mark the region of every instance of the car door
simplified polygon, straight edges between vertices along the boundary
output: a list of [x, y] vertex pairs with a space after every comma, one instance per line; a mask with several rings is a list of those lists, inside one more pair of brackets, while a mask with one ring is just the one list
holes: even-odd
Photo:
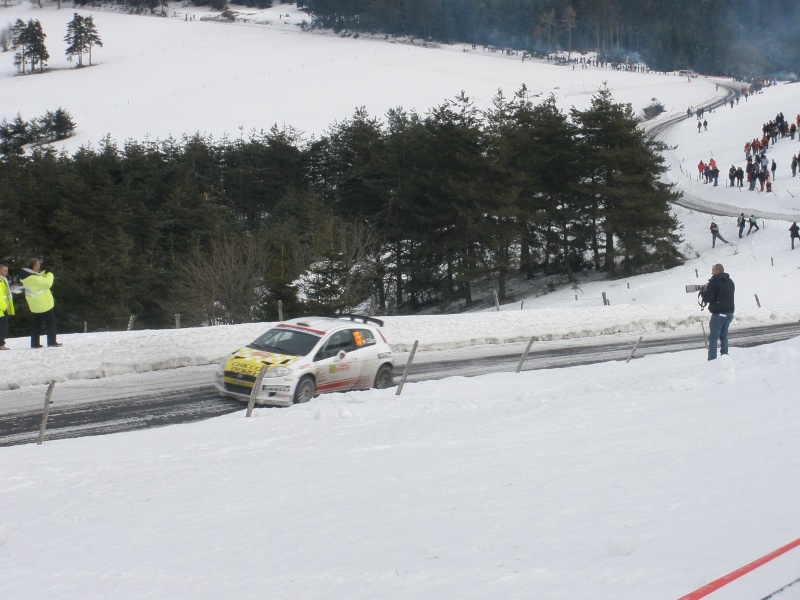
[[361, 368], [361, 363], [354, 337], [354, 331], [350, 329], [334, 331], [325, 340], [315, 356], [315, 366], [318, 392], [344, 391], [352, 388], [358, 381]]
[[354, 386], [359, 389], [370, 389], [373, 385], [376, 376], [377, 370], [381, 363], [378, 358], [377, 345], [377, 339], [375, 334], [372, 330], [365, 328], [361, 328], [353, 330], [353, 335], [356, 347], [352, 354], [357, 358], [360, 365], [359, 380]]

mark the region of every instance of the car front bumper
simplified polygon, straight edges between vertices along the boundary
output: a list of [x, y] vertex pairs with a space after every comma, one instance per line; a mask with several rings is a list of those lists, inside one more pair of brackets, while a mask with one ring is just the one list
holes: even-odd
[[[292, 381], [286, 381], [286, 378], [277, 378], [273, 380], [267, 379], [261, 381], [260, 389], [255, 400], [255, 404], [267, 406], [281, 406], [285, 407], [293, 405], [293, 395], [296, 382]], [[221, 372], [215, 376], [214, 386], [220, 395], [233, 398], [245, 402], [249, 402], [252, 387], [228, 382]]]

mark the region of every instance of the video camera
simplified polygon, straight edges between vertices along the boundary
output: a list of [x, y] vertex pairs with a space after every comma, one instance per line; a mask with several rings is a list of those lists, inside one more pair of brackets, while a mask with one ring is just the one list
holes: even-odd
[[686, 293], [696, 293], [705, 290], [706, 286], [705, 284], [701, 285], [694, 284], [690, 284], [685, 286], [685, 289]]

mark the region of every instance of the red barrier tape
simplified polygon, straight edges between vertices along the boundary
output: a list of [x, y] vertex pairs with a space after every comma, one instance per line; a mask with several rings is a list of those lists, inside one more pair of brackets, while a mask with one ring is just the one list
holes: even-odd
[[698, 600], [706, 596], [719, 589], [725, 585], [737, 579], [796, 547], [800, 546], [800, 538], [792, 542], [716, 580], [691, 593], [680, 598], [679, 600]]

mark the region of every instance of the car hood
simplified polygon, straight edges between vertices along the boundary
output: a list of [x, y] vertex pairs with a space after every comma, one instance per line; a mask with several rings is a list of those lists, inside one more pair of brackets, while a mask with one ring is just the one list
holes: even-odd
[[279, 366], [287, 366], [297, 361], [301, 357], [293, 355], [281, 354], [258, 350], [253, 348], [243, 347], [231, 354], [225, 364], [224, 370], [251, 376], [256, 377], [264, 365], [271, 368]]

